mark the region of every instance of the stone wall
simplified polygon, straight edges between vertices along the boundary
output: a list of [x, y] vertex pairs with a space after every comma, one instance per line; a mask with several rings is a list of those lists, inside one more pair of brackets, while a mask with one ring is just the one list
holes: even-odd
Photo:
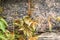
[[[33, 10], [34, 10], [31, 15], [31, 16], [33, 19], [38, 21], [38, 26], [36, 30], [39, 31], [45, 31], [48, 27], [48, 19], [50, 15], [51, 19], [51, 23], [53, 24], [57, 23], [53, 17], [55, 17], [60, 16], [60, 0], [31, 0], [34, 2], [32, 3], [34, 6]], [[7, 0], [3, 1], [5, 3], [2, 3], [2, 5], [4, 9], [3, 13], [1, 14], [0, 15], [0, 16], [4, 16], [9, 25], [9, 27], [12, 27], [13, 26], [12, 21], [13, 23], [14, 19], [21, 18], [22, 18], [22, 17], [27, 15], [28, 5], [28, 0]], [[55, 26], [55, 25], [54, 24], [54, 26]], [[60, 27], [60, 26], [59, 25], [59, 27]]]

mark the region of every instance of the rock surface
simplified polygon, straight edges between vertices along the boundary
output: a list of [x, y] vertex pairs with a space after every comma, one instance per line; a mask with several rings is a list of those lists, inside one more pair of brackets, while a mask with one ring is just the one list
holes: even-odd
[[52, 33], [44, 33], [39, 36], [38, 40], [60, 40], [60, 34], [59, 33], [55, 33], [51, 32]]
[[[36, 0], [38, 1], [34, 0], [33, 1], [34, 7], [34, 11], [32, 13], [31, 17], [36, 20], [37, 20], [39, 24], [38, 25], [37, 30], [36, 28], [37, 32], [43, 31], [47, 31], [46, 30], [48, 27], [48, 18], [50, 15], [51, 19], [51, 23], [53, 24], [57, 23], [55, 19], [51, 17], [55, 17], [60, 16], [60, 0]], [[0, 16], [4, 16], [9, 25], [10, 28], [11, 26], [12, 28], [13, 24], [12, 22], [15, 20], [13, 19], [21, 18], [22, 18], [22, 17], [27, 15], [28, 5], [28, 0], [6, 0], [8, 1], [3, 1], [5, 2], [1, 5], [4, 7], [4, 10], [2, 14], [0, 14]], [[59, 35], [55, 33], [43, 33], [43, 34], [39, 36], [43, 37], [38, 39], [39, 40], [60, 40], [60, 35], [59, 37], [60, 33]], [[55, 26], [55, 28], [56, 26], [57, 28], [58, 26], [53, 25]], [[51, 39], [49, 38], [52, 37]], [[60, 26], [60, 22], [59, 24]], [[59, 28], [60, 28], [60, 27], [59, 25]]]

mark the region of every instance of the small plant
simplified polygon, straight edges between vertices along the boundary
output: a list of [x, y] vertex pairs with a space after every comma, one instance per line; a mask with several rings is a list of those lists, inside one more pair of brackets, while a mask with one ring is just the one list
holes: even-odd
[[60, 22], [60, 17], [59, 15], [56, 19], [56, 21]]
[[7, 30], [5, 29], [8, 25], [6, 21], [1, 17], [0, 18], [0, 29], [4, 32]]
[[[51, 19], [50, 15], [48, 18], [49, 30], [51, 33], [53, 25], [52, 24], [50, 20], [51, 20]], [[57, 21], [55, 22], [60, 22], [60, 16], [56, 16], [58, 17], [51, 17], [55, 20]]]
[[0, 40], [13, 40], [14, 39], [11, 33], [6, 29], [8, 25], [6, 21], [1, 17], [0, 18]]
[[[35, 34], [34, 35], [36, 27], [36, 22], [29, 17], [30, 16], [26, 16], [21, 19], [17, 19], [14, 21], [14, 25], [16, 25], [20, 28], [18, 29], [23, 31], [23, 34], [19, 34], [24, 36], [22, 37], [21, 35], [20, 38], [21, 39], [27, 40], [26, 39], [27, 36], [29, 38], [34, 36]], [[16, 33], [16, 35], [17, 35], [17, 34]], [[24, 39], [24, 37], [25, 37], [25, 38]]]
[[52, 30], [52, 25], [50, 19], [51, 21], [51, 17], [48, 18], [49, 29], [50, 33]]

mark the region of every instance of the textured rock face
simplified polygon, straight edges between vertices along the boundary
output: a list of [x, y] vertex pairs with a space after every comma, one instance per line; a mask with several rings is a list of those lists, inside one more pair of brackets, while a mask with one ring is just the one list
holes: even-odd
[[[53, 24], [56, 22], [55, 19], [52, 18], [55, 17], [60, 16], [60, 0], [39, 0], [35, 1], [37, 0], [32, 0], [34, 5], [34, 10], [33, 8], [34, 12], [33, 10], [31, 17], [39, 22], [37, 30], [43, 30], [44, 29], [45, 31], [47, 27], [48, 29], [48, 18], [50, 15], [52, 23]], [[28, 5], [28, 0], [6, 0], [8, 1], [5, 0], [3, 4], [4, 8], [4, 12], [0, 15], [2, 16], [5, 16], [7, 21], [10, 27], [11, 25], [12, 27], [12, 23], [14, 19], [18, 18], [22, 18], [22, 17], [27, 15]], [[43, 29], [41, 29], [42, 27]]]
[[26, 12], [28, 8], [27, 0], [5, 0], [3, 4], [4, 10], [4, 11], [1, 15], [1, 16], [5, 16], [6, 18], [7, 23], [8, 21], [9, 26], [13, 26], [12, 23], [14, 20], [14, 19], [21, 18], [24, 16], [28, 15], [27, 14]]
[[[42, 31], [45, 31], [48, 27], [48, 19], [50, 15], [52, 24], [55, 24], [56, 22], [54, 18], [52, 17], [55, 17], [60, 16], [60, 0], [39, 0], [35, 1], [37, 0], [31, 0], [34, 2], [32, 3], [34, 6], [33, 10], [34, 10], [31, 15], [32, 18], [38, 21], [38, 25], [37, 30], [40, 31], [38, 30]], [[22, 18], [22, 17], [27, 15], [28, 5], [28, 0], [6, 0], [8, 1], [5, 0], [3, 4], [4, 10], [4, 11], [1, 15], [1, 16], [5, 16], [7, 21], [10, 27], [11, 25], [12, 27], [12, 24], [13, 20], [18, 18]], [[41, 30], [41, 28], [42, 28], [42, 29]], [[43, 30], [43, 29], [44, 29], [45, 30]]]
[[42, 33], [38, 39], [39, 40], [60, 40], [60, 37], [58, 33], [43, 33], [43, 35]]
[[[39, 24], [38, 25], [39, 27], [36, 29], [41, 31], [42, 30], [43, 31], [43, 29], [46, 30], [47, 27], [48, 27], [48, 18], [51, 17], [51, 22], [52, 22], [52, 24], [58, 23], [55, 20], [54, 17], [56, 18], [57, 16], [60, 16], [60, 5], [59, 4], [60, 4], [60, 1], [59, 0], [37, 0], [37, 1], [35, 0], [34, 3], [36, 5], [34, 6], [35, 8], [34, 8], [34, 11], [33, 11], [32, 16], [35, 20], [38, 20]], [[42, 28], [42, 29], [41, 28]], [[41, 30], [40, 29], [41, 29]]]
[[[49, 25], [48, 24], [48, 19], [50, 15], [51, 19], [51, 23], [53, 24], [57, 23], [53, 17], [55, 17], [60, 16], [60, 0], [33, 0], [34, 7], [33, 11], [34, 10], [31, 15], [32, 18], [38, 21], [38, 26], [36, 30], [37, 30], [37, 32], [43, 31], [43, 32], [47, 30], [45, 29], [47, 29]], [[6, 0], [8, 1], [5, 0], [3, 4], [4, 10], [4, 11], [0, 16], [3, 16], [7, 18], [5, 18], [9, 25], [9, 28], [8, 29], [13, 26], [12, 21], [13, 23], [14, 19], [21, 18], [22, 18], [22, 17], [27, 15], [28, 5], [28, 0]], [[52, 35], [51, 38], [52, 36], [52, 39], [48, 38], [40, 38], [42, 39], [39, 38], [38, 40], [60, 40], [60, 37], [56, 36], [58, 35], [54, 33], [49, 34], [50, 33], [45, 33], [50, 35], [46, 35], [45, 37]], [[41, 37], [45, 35], [44, 33], [42, 36], [41, 34]], [[58, 27], [58, 24], [57, 26], [53, 25], [56, 27]], [[12, 28], [11, 30], [13, 30]], [[60, 24], [59, 23], [59, 25], [60, 25]], [[60, 26], [59, 27], [60, 29]], [[55, 37], [54, 38], [54, 36], [55, 36]], [[58, 37], [59, 38], [57, 38], [57, 37]], [[55, 39], [55, 38], [56, 38], [56, 39]]]

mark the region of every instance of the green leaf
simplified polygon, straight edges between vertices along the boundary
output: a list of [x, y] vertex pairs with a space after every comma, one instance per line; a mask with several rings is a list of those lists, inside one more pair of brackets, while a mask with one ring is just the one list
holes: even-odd
[[1, 32], [0, 35], [0, 39], [4, 40], [8, 40], [7, 39], [5, 36], [5, 34], [4, 36]]
[[6, 31], [4, 23], [0, 21], [0, 28], [4, 33]]
[[7, 26], [8, 26], [7, 22], [2, 18], [0, 16], [0, 21], [1, 21]]

